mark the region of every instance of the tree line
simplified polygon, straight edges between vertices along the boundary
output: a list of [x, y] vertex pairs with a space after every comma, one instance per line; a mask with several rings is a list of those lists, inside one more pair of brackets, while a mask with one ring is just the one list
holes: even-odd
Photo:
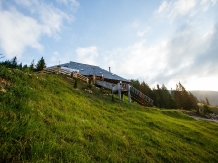
[[[16, 55], [13, 59], [9, 60], [7, 60], [0, 62], [0, 65], [4, 66], [8, 68], [16, 68], [22, 70], [26, 70], [35, 72], [38, 71], [42, 71], [45, 67], [46, 69], [46, 64], [44, 59], [42, 56], [41, 58], [37, 63], [37, 64], [34, 63], [34, 59], [29, 66], [27, 64], [23, 65], [21, 64], [23, 63], [18, 63]], [[4, 57], [3, 56], [0, 58], [0, 59]]]
[[196, 97], [190, 92], [186, 91], [185, 87], [179, 82], [174, 90], [173, 89], [169, 90], [168, 90], [163, 83], [161, 87], [158, 83], [157, 86], [152, 89], [147, 85], [144, 81], [140, 83], [139, 80], [132, 80], [134, 79], [131, 80], [133, 87], [134, 87], [139, 90], [143, 93], [148, 96], [154, 100], [154, 105], [159, 108], [175, 109], [176, 108], [188, 110], [194, 109], [197, 111], [199, 110], [197, 105], [198, 101]]

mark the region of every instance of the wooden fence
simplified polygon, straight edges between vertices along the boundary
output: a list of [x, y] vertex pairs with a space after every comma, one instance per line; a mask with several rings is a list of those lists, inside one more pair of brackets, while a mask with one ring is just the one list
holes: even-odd
[[76, 78], [84, 82], [87, 82], [88, 84], [89, 79], [87, 77], [80, 74], [76, 71], [70, 70], [69, 69], [67, 70], [60, 67], [57, 67], [53, 68], [46, 68], [39, 72], [36, 73], [54, 74], [62, 74], [72, 77]]

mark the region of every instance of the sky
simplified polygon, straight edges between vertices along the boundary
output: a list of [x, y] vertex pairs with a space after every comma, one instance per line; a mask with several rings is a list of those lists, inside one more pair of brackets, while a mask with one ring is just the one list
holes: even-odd
[[45, 60], [47, 67], [70, 62], [71, 61], [88, 64], [95, 65], [107, 70], [110, 66], [112, 72], [127, 79], [137, 79], [146, 83], [152, 88], [163, 84], [169, 89], [175, 89], [178, 81], [188, 90], [205, 90], [218, 91], [218, 0], [108, 0], [0, 0], [0, 54], [4, 55], [6, 60], [11, 60], [15, 55], [18, 59], [18, 63], [29, 64], [34, 60], [35, 64], [42, 56]]

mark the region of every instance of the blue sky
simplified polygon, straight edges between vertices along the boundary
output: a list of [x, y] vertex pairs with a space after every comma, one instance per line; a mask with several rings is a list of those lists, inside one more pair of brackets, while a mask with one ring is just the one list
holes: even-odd
[[218, 4], [218, 0], [157, 0], [153, 1], [143, 0], [50, 0], [0, 0], [0, 54], [4, 54], [5, 59], [12, 59], [15, 55], [22, 64], [30, 64], [34, 58], [35, 63], [43, 56], [48, 66], [56, 65], [60, 63], [66, 63], [70, 61], [96, 65], [106, 69], [111, 66], [112, 72], [128, 79], [135, 79], [144, 80], [152, 89], [158, 83], [174, 89], [179, 81], [189, 90], [211, 90], [218, 91]]

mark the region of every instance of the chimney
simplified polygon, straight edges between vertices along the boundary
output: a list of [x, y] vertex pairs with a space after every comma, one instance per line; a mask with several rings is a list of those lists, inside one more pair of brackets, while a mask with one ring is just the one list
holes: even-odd
[[109, 72], [111, 72], [111, 67], [109, 67]]

